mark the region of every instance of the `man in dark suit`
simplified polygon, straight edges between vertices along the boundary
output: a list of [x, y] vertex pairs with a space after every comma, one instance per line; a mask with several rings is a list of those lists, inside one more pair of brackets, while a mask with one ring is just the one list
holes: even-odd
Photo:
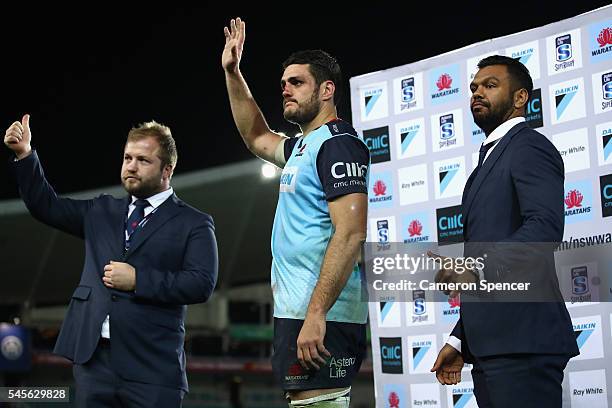
[[122, 184], [130, 195], [120, 200], [105, 194], [91, 200], [76, 200], [58, 197], [46, 179], [36, 151], [31, 148], [30, 116], [25, 114], [21, 122], [16, 121], [6, 131], [4, 142], [16, 155], [10, 165], [15, 174], [21, 195], [31, 214], [39, 221], [85, 240], [86, 256], [80, 283], [74, 291], [54, 352], [71, 360], [77, 389], [76, 402], [78, 407], [179, 407], [188, 388], [185, 368], [184, 335], [184, 318], [187, 304], [206, 302], [216, 285], [218, 264], [213, 222], [211, 217], [189, 206], [177, 198], [169, 184], [177, 159], [176, 147], [169, 128], [154, 122], [144, 123], [129, 132], [125, 147], [121, 174]]
[[[464, 361], [473, 363], [474, 391], [479, 407], [561, 407], [563, 371], [569, 359], [579, 353], [568, 312], [562, 299], [555, 270], [551, 243], [562, 241], [564, 222], [564, 170], [562, 158], [554, 146], [542, 135], [525, 124], [525, 109], [534, 85], [526, 67], [512, 58], [496, 55], [481, 60], [478, 65], [479, 70], [471, 84], [471, 108], [475, 122], [487, 135], [480, 150], [478, 165], [467, 180], [462, 201], [465, 253], [481, 255], [490, 250], [492, 256], [485, 261], [483, 270], [460, 274], [450, 270], [441, 270], [435, 279], [440, 282], [476, 282], [481, 279], [497, 282], [518, 281], [517, 273], [528, 277], [539, 291], [526, 301], [506, 301], [490, 303], [462, 301], [460, 318], [432, 368], [441, 384], [455, 384], [459, 382]], [[510, 267], [505, 261], [514, 257]]]

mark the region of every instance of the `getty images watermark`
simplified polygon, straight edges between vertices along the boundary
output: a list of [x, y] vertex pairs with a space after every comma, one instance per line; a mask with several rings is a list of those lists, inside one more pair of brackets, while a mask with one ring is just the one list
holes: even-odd
[[413, 301], [416, 297], [424, 295], [427, 301], [444, 302], [448, 300], [448, 295], [460, 292], [462, 302], [479, 301], [492, 302], [557, 302], [580, 303], [612, 301], [612, 243], [584, 248], [568, 248], [555, 243], [451, 243], [419, 242], [413, 243], [387, 242], [383, 243], [365, 243], [362, 258], [362, 264], [365, 272], [364, 301]]
[[529, 290], [530, 282], [490, 282], [485, 279], [481, 279], [485, 266], [486, 254], [480, 257], [448, 257], [424, 254], [415, 257], [405, 253], [392, 256], [379, 256], [372, 258], [372, 274], [377, 275], [395, 276], [406, 274], [414, 275], [418, 273], [433, 272], [437, 274], [440, 270], [448, 271], [448, 275], [460, 275], [467, 273], [474, 275], [474, 281], [452, 281], [436, 282], [429, 279], [420, 277], [416, 280], [408, 279], [401, 279], [393, 281], [388, 281], [382, 277], [372, 281], [372, 286], [375, 291], [402, 291], [425, 290], [445, 292], [458, 291], [465, 291], [470, 292], [481, 291], [487, 293], [495, 291], [524, 291]]

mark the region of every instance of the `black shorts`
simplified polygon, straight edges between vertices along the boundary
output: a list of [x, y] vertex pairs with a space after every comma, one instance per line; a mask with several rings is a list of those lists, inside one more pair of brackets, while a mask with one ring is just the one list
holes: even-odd
[[304, 320], [278, 318], [274, 318], [274, 333], [272, 366], [275, 379], [285, 391], [350, 387], [353, 378], [359, 370], [366, 351], [366, 324], [344, 323], [327, 321], [325, 334], [324, 345], [331, 355], [326, 364], [318, 370], [312, 368], [307, 370], [302, 367], [297, 358], [297, 339]]

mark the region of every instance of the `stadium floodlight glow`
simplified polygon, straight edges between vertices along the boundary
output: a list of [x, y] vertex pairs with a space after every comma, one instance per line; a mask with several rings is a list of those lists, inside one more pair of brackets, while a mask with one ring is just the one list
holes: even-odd
[[264, 163], [261, 168], [261, 172], [263, 177], [267, 179], [268, 179], [272, 178], [276, 176], [277, 171], [275, 166], [269, 163]]

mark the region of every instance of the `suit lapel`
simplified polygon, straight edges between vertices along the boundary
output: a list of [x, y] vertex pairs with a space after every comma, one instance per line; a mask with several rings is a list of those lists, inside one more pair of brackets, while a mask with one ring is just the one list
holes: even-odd
[[464, 227], [466, 224], [469, 211], [476, 195], [482, 183], [488, 174], [495, 165], [497, 161], [505, 149], [509, 144], [514, 135], [527, 126], [526, 122], [521, 122], [513, 127], [502, 137], [497, 146], [494, 147], [491, 153], [482, 166], [482, 167], [472, 181], [471, 185], [467, 183], [464, 192], [462, 207], [463, 219]]
[[160, 205], [143, 227], [138, 229], [133, 236], [133, 240], [130, 245], [130, 249], [124, 254], [123, 261], [127, 260], [132, 254], [136, 252], [141, 245], [156, 231], [174, 217], [178, 215], [184, 203], [175, 196], [177, 195], [173, 195]]

